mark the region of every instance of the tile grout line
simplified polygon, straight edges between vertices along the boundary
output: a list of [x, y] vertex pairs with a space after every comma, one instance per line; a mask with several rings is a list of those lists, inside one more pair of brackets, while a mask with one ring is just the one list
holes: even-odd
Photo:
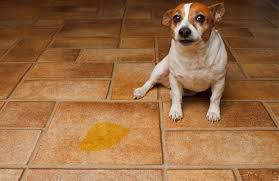
[[0, 57], [0, 63], [9, 62], [7, 61], [3, 61], [4, 58], [16, 47], [19, 43], [19, 42], [23, 40], [24, 39], [20, 37], [20, 38], [17, 37], [16, 39], [10, 47], [6, 49], [5, 53]]
[[113, 67], [112, 74], [110, 82], [107, 93], [106, 98], [107, 100], [111, 100], [112, 98], [113, 87], [114, 85], [116, 73], [116, 68], [117, 66], [115, 62], [113, 65]]
[[232, 170], [236, 179], [236, 181], [242, 181], [240, 174], [237, 168], [236, 168], [232, 169]]
[[262, 101], [262, 103], [265, 109], [268, 113], [270, 117], [273, 121], [274, 123], [277, 127], [279, 130], [279, 121], [277, 117], [272, 110], [269, 105]]

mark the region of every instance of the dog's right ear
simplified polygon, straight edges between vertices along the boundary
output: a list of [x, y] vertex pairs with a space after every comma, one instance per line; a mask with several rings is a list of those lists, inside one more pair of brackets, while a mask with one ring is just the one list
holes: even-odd
[[162, 25], [166, 26], [170, 26], [172, 18], [173, 9], [169, 9], [171, 10], [167, 10], [164, 14], [162, 20]]

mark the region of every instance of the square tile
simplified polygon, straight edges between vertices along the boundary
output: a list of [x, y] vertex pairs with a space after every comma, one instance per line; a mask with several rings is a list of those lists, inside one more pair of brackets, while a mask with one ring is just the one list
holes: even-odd
[[5, 164], [26, 164], [35, 146], [40, 134], [40, 131], [36, 130], [0, 130], [0, 162], [2, 165]]
[[35, 62], [41, 53], [46, 47], [49, 41], [50, 40], [36, 39], [24, 39], [17, 43], [17, 45], [10, 51], [6, 55], [2, 60], [4, 61], [11, 62]]
[[141, 37], [143, 38], [123, 38], [121, 39], [120, 48], [147, 48], [151, 49], [155, 48], [155, 43], [154, 38], [149, 37], [151, 38]]
[[278, 60], [279, 54], [279, 49], [237, 49], [235, 50], [237, 59], [240, 63], [262, 63], [260, 64], [269, 63], [279, 63], [279, 58]]
[[60, 38], [55, 38], [51, 45], [52, 48], [116, 48], [118, 44], [119, 40], [118, 38], [98, 38], [86, 37], [88, 38], [83, 37], [79, 38], [75, 37], [58, 37]]
[[38, 60], [40, 62], [74, 62], [78, 56], [80, 52], [80, 50], [76, 49], [46, 49], [48, 50], [44, 51]]
[[243, 70], [248, 74], [250, 78], [263, 78], [274, 79], [278, 79], [279, 77], [279, 64], [258, 64], [254, 63], [252, 64], [242, 64]]
[[84, 50], [83, 50], [80, 57], [78, 61], [81, 62], [101, 62], [105, 63], [118, 62], [154, 62], [155, 58], [155, 54], [153, 49], [100, 49], [86, 49]]
[[160, 170], [79, 170], [73, 170], [53, 169], [29, 169], [28, 172], [26, 180], [28, 181], [47, 180], [53, 180], [53, 181], [57, 179], [60, 181], [79, 180], [91, 180], [100, 181], [109, 180], [113, 180], [117, 179], [122, 180], [145, 181], [145, 180], [160, 181], [162, 180], [162, 174]]
[[111, 78], [113, 66], [113, 64], [105, 63], [74, 63], [65, 63], [49, 62], [45, 62], [43, 63], [39, 63], [35, 65], [28, 76], [28, 78]]
[[253, 35], [249, 29], [247, 28], [222, 28], [224, 29], [220, 29], [220, 34], [221, 32], [222, 37], [230, 37], [245, 38], [249, 38], [253, 37]]
[[240, 169], [239, 172], [240, 172], [241, 180], [244, 181], [275, 181], [279, 179], [279, 169]]
[[175, 123], [171, 120], [170, 120], [168, 115], [170, 108], [170, 102], [164, 102], [163, 104], [164, 126], [167, 128], [207, 128], [211, 129], [218, 128], [234, 128], [249, 127], [247, 128], [256, 127], [276, 127], [276, 126], [265, 109], [263, 105], [259, 102], [221, 102], [221, 120], [213, 124], [206, 119], [206, 114], [208, 110], [209, 105], [209, 101], [196, 101], [185, 100], [183, 103], [183, 115], [184, 115], [183, 119]]
[[23, 128], [27, 127], [36, 128], [44, 128], [51, 114], [55, 104], [54, 102], [8, 102], [7, 104], [0, 113], [0, 127], [18, 127]]
[[[49, 165], [56, 164], [63, 165], [67, 164], [76, 165], [90, 165], [95, 164], [100, 165], [104, 164], [119, 165], [124, 165], [161, 164], [162, 160], [159, 121], [159, 107], [157, 103], [105, 103], [83, 102], [76, 103], [72, 102], [60, 104], [56, 113], [46, 134], [43, 138], [37, 154], [32, 164]], [[119, 143], [114, 145], [110, 148], [98, 151], [84, 151], [80, 150], [79, 145], [89, 129], [95, 123], [100, 123], [103, 122], [108, 122], [120, 125], [129, 129], [128, 135]], [[137, 110], [137, 114], [133, 113]]]
[[230, 80], [226, 82], [225, 90], [223, 94], [223, 99], [237, 99], [242, 100], [246, 99], [251, 100], [278, 100], [279, 98], [279, 93], [278, 95], [279, 89], [279, 81], [256, 81], [248, 80], [246, 81]]
[[0, 169], [0, 180], [13, 181], [18, 181], [23, 171], [22, 169]]
[[0, 65], [0, 99], [4, 99], [8, 97], [13, 90], [24, 74], [28, 69], [30, 66], [30, 64], [18, 63], [3, 63], [1, 64]]
[[66, 23], [62, 29], [58, 34], [58, 36], [73, 37], [118, 37], [120, 33], [121, 20], [108, 20], [104, 19], [104, 20], [84, 21], [71, 21]]
[[251, 165], [256, 165], [260, 164], [265, 165], [277, 165], [279, 162], [279, 131], [182, 131], [178, 132], [167, 132], [166, 137], [167, 153], [168, 163], [171, 165], [203, 166], [214, 166]]
[[92, 80], [79, 80], [75, 81], [65, 80], [25, 80], [21, 85], [15, 92], [12, 97], [14, 99], [38, 100], [90, 100], [94, 100], [105, 99], [106, 97], [110, 81]]
[[[115, 76], [113, 84], [112, 99], [133, 99], [133, 91], [137, 88], [143, 85], [148, 79], [154, 67], [154, 64], [149, 63], [141, 64], [128, 63], [126, 64], [120, 64], [116, 65], [115, 70]], [[147, 95], [141, 100], [157, 100], [157, 88], [155, 87], [147, 93]]]
[[232, 171], [230, 170], [168, 170], [167, 173], [168, 177], [168, 181], [177, 181], [194, 180], [198, 181], [202, 180], [213, 181], [219, 180], [217, 181], [236, 181], [236, 180]]

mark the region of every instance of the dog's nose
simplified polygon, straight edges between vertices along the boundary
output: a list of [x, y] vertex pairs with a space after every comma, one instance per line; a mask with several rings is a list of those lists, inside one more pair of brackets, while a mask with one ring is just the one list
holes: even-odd
[[191, 30], [187, 27], [184, 27], [179, 30], [179, 34], [180, 36], [185, 38], [189, 36], [191, 34]]

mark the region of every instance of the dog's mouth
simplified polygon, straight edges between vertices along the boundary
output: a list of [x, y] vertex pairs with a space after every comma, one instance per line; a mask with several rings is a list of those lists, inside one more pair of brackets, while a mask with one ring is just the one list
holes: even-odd
[[183, 39], [178, 41], [180, 42], [180, 43], [184, 45], [187, 45], [192, 43], [196, 41], [192, 39]]

